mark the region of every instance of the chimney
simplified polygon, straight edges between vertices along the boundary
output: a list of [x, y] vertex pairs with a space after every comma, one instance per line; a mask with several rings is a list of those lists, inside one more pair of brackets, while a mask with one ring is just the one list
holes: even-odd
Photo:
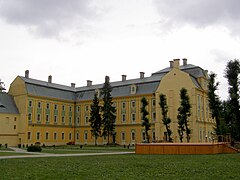
[[126, 75], [122, 75], [122, 81], [126, 81]]
[[74, 88], [75, 88], [75, 83], [71, 83], [71, 87]]
[[25, 73], [25, 78], [29, 78], [29, 70], [26, 70]]
[[143, 79], [144, 77], [145, 72], [144, 74], [144, 72], [140, 72], [140, 79]]
[[174, 59], [173, 62], [173, 67], [179, 69], [179, 65], [180, 59]]
[[87, 80], [87, 85], [88, 87], [92, 85], [92, 81], [91, 80]]
[[173, 68], [175, 66], [173, 64], [175, 63], [173, 61], [169, 61], [170, 63], [170, 68]]
[[52, 83], [52, 76], [50, 74], [48, 77], [48, 83]]
[[186, 66], [187, 64], [187, 59], [185, 58], [181, 59], [183, 60], [183, 66]]

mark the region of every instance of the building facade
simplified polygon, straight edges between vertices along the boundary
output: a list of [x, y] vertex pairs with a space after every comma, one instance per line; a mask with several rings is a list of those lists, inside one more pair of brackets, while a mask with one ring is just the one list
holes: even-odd
[[[144, 77], [144, 72], [140, 72], [140, 77], [136, 79], [127, 80], [126, 75], [122, 75], [122, 81], [110, 82], [112, 89], [111, 93], [116, 111], [116, 131], [115, 135], [116, 143], [123, 145], [133, 144], [145, 141], [145, 136], [144, 127], [141, 126], [142, 122], [140, 109], [142, 96], [146, 98], [149, 104], [147, 107], [151, 124], [150, 137], [151, 142], [161, 142], [166, 140], [166, 130], [162, 123], [161, 110], [159, 104], [159, 96], [161, 93], [166, 95], [169, 109], [168, 115], [172, 120], [170, 127], [173, 132], [172, 138], [174, 142], [179, 142], [177, 118], [177, 110], [180, 105], [179, 93], [181, 88], [187, 88], [192, 107], [190, 120], [189, 124], [191, 129], [191, 142], [210, 142], [215, 124], [215, 121], [211, 117], [210, 111], [208, 106], [207, 91], [208, 76], [206, 71], [197, 66], [187, 63], [187, 59], [183, 59], [183, 63], [180, 67], [180, 59], [175, 59], [170, 62], [170, 66], [166, 68], [154, 73], [149, 77]], [[40, 81], [29, 77], [29, 71], [25, 71], [25, 76], [18, 76], [12, 83], [9, 90], [8, 95], [13, 97], [15, 103], [18, 110], [16, 122], [16, 144], [22, 144], [29, 145], [38, 142], [47, 145], [56, 145], [65, 144], [69, 142], [75, 142], [75, 144], [94, 144], [95, 140], [91, 133], [89, 120], [92, 101], [95, 92], [100, 92], [104, 84], [93, 85], [91, 81], [87, 81], [87, 86], [81, 87], [76, 87], [72, 82], [71, 86], [66, 86], [52, 83], [52, 77], [48, 76], [48, 81]], [[100, 137], [97, 144], [103, 144], [107, 143], [107, 137]], [[100, 103], [102, 103], [101, 96]]]

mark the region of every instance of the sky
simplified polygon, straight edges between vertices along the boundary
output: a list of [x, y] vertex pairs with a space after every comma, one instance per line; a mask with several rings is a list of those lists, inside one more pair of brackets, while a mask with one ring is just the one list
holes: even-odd
[[217, 74], [217, 79], [220, 83], [219, 90], [219, 95], [222, 99], [226, 99], [228, 95], [228, 88], [227, 81], [224, 77], [224, 71], [229, 60], [240, 59], [240, 20], [240, 0], [130, 0], [73, 0], [69, 1], [61, 0], [0, 0], [0, 78], [5, 84], [7, 91], [11, 83], [18, 75], [24, 76], [25, 70], [30, 70], [30, 78], [47, 81], [49, 75], [52, 75], [52, 81], [59, 84], [68, 85], [75, 82], [77, 87], [86, 86], [87, 80], [91, 80], [93, 84], [103, 83], [106, 75], [110, 76], [110, 81], [120, 81], [123, 74], [129, 79], [139, 78], [139, 72], [145, 72], [146, 77], [157, 71], [169, 66], [169, 60], [187, 58], [189, 64], [194, 64]]

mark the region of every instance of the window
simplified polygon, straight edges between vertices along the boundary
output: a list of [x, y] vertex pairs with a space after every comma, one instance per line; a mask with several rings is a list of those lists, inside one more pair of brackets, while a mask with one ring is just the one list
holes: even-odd
[[76, 135], [76, 139], [79, 140], [79, 133], [77, 131]]
[[28, 102], [28, 107], [32, 107], [32, 101], [30, 99]]
[[57, 133], [55, 131], [54, 136], [54, 140], [57, 140]]
[[84, 132], [84, 140], [87, 140], [88, 138], [88, 133], [86, 132]]
[[121, 137], [123, 142], [124, 140], [125, 142], [125, 132], [122, 132]]
[[154, 99], [152, 99], [152, 105], [154, 108], [156, 104], [156, 100]]
[[42, 115], [38, 114], [37, 115], [37, 121], [40, 121], [41, 120], [40, 116]]
[[54, 123], [57, 123], [57, 116], [55, 114], [54, 119]]
[[87, 104], [85, 107], [85, 111], [88, 111], [89, 110], [89, 106]]
[[66, 139], [65, 138], [65, 134], [63, 132], [62, 134], [62, 140]]
[[152, 141], [155, 141], [156, 140], [155, 135], [155, 131], [153, 131], [152, 134]]
[[81, 118], [77, 117], [77, 122], [78, 126], [80, 123], [80, 119]]
[[32, 114], [30, 112], [28, 115], [28, 121], [32, 121]]
[[89, 120], [89, 117], [87, 116], [85, 116], [85, 124], [87, 124]]
[[69, 117], [69, 124], [72, 124], [72, 117]]
[[152, 121], [155, 122], [156, 120], [156, 112], [153, 112], [152, 115]]
[[62, 116], [62, 123], [65, 123], [65, 118], [66, 117]]
[[135, 101], [131, 101], [131, 107], [134, 108], [135, 108], [136, 104], [136, 102]]
[[146, 140], [145, 137], [145, 132], [142, 132], [142, 140], [145, 141]]
[[72, 133], [69, 133], [69, 140], [72, 140]]
[[17, 117], [14, 117], [14, 121], [18, 120], [17, 119]]
[[122, 114], [122, 122], [126, 122], [126, 114]]
[[80, 106], [77, 107], [77, 112], [80, 112]]
[[47, 110], [48, 109], [50, 108], [50, 104], [48, 102], [46, 105]]
[[27, 137], [29, 141], [31, 138], [31, 132], [28, 132]]
[[49, 134], [50, 133], [46, 132], [45, 137], [46, 140], [50, 139], [49, 138]]
[[50, 115], [46, 114], [46, 122], [49, 122], [49, 116]]
[[136, 119], [136, 114], [134, 113], [132, 113], [131, 115], [131, 119], [134, 123]]
[[131, 136], [132, 141], [135, 141], [135, 132], [133, 132], [132, 131]]
[[16, 125], [15, 124], [13, 129], [16, 129]]
[[65, 107], [66, 106], [62, 105], [62, 111], [65, 111]]
[[54, 110], [57, 110], [58, 109], [58, 105], [56, 103], [54, 106]]
[[201, 105], [200, 99], [200, 95], [196, 96], [198, 97], [198, 118], [200, 118], [200, 103]]
[[69, 111], [72, 112], [72, 106], [69, 106]]
[[122, 108], [125, 109], [126, 107], [126, 103], [124, 102], [122, 102]]
[[38, 108], [41, 108], [41, 102], [38, 102]]
[[135, 84], [134, 84], [132, 85], [131, 86], [131, 94], [136, 94], [136, 89], [137, 89]]
[[39, 140], [40, 140], [40, 132], [37, 132], [36, 139]]

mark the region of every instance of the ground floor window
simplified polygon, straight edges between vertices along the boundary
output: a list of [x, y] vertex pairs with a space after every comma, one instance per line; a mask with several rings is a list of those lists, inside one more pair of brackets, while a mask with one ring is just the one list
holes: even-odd
[[54, 133], [54, 140], [57, 140], [57, 133]]
[[37, 140], [40, 140], [40, 132], [37, 132], [36, 137]]
[[46, 132], [45, 137], [46, 140], [50, 139], [49, 138], [49, 134], [50, 133]]
[[29, 141], [31, 138], [31, 132], [28, 132], [27, 137]]

